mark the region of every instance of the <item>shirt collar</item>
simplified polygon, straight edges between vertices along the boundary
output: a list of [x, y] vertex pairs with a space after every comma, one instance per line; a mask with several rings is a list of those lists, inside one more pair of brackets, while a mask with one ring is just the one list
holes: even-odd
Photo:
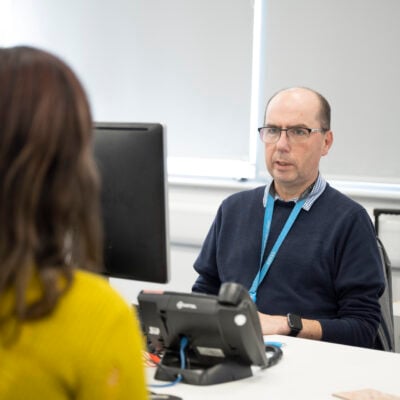
[[[319, 173], [317, 178], [310, 192], [308, 192], [308, 188], [301, 197], [306, 197], [306, 200], [302, 208], [307, 211], [309, 211], [314, 203], [323, 192], [325, 189], [327, 183], [325, 179]], [[266, 204], [267, 198], [269, 193], [273, 196], [275, 200], [280, 198], [275, 191], [273, 185], [272, 186], [273, 180], [272, 178], [267, 184], [265, 188], [263, 199], [263, 204], [265, 208]], [[296, 202], [298, 198], [290, 200]]]

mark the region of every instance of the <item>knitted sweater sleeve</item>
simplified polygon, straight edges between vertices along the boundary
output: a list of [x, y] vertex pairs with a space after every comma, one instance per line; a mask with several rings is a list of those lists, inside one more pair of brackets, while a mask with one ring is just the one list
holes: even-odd
[[334, 285], [336, 293], [337, 305], [337, 318], [318, 319], [322, 326], [323, 334], [322, 340], [332, 342], [365, 347], [373, 347], [380, 320], [380, 312], [379, 299], [384, 289], [383, 268], [380, 258], [374, 231], [370, 218], [364, 209], [360, 209], [347, 218], [345, 227], [342, 227], [342, 235], [336, 243], [335, 253], [335, 263], [336, 267], [333, 274]]

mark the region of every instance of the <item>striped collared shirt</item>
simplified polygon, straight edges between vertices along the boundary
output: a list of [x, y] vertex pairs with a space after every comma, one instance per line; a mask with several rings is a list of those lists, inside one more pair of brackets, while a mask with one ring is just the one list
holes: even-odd
[[[313, 185], [310, 192], [308, 188], [300, 197], [301, 198], [306, 197], [306, 200], [302, 208], [308, 212], [312, 206], [325, 189], [327, 183], [323, 177], [319, 173], [317, 179]], [[275, 200], [280, 198], [277, 193], [276, 193], [272, 184], [274, 180], [270, 180], [267, 184], [264, 192], [263, 201], [264, 208], [266, 205], [266, 201], [269, 193], [271, 192], [271, 195], [274, 196]], [[296, 202], [299, 198], [295, 198], [291, 200]]]

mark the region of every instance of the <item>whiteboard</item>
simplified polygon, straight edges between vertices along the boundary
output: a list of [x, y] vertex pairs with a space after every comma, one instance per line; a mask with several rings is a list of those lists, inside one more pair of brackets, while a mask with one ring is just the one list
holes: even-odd
[[252, 0], [137, 0], [58, 0], [0, 0], [0, 45], [28, 44], [44, 48], [62, 57], [78, 74], [88, 92], [96, 121], [133, 122], [159, 122], [167, 126], [168, 155], [175, 157], [188, 157], [249, 160], [249, 121], [250, 115], [253, 9]]
[[332, 110], [332, 127], [334, 134], [334, 143], [329, 155], [322, 159], [321, 170], [326, 177], [333, 179], [376, 182], [400, 183], [400, 22], [400, 0], [267, 0], [266, 47], [266, 60], [263, 90], [266, 98], [281, 88], [293, 86], [306, 86], [316, 89], [329, 100]]

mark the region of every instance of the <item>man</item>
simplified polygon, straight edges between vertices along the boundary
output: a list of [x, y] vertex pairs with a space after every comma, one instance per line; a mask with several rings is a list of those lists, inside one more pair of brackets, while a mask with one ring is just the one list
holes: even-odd
[[265, 146], [265, 162], [272, 179], [266, 186], [234, 194], [222, 202], [194, 266], [199, 275], [193, 287], [194, 292], [217, 294], [221, 283], [231, 281], [240, 283], [248, 289], [258, 308], [263, 334], [283, 334], [365, 347], [373, 347], [380, 319], [379, 298], [384, 289], [384, 279], [372, 221], [363, 207], [331, 187], [318, 172], [321, 157], [327, 155], [333, 142], [333, 134], [330, 128], [330, 107], [325, 98], [315, 91], [305, 88], [291, 88], [277, 92], [268, 103], [265, 116], [265, 126], [258, 129]]

